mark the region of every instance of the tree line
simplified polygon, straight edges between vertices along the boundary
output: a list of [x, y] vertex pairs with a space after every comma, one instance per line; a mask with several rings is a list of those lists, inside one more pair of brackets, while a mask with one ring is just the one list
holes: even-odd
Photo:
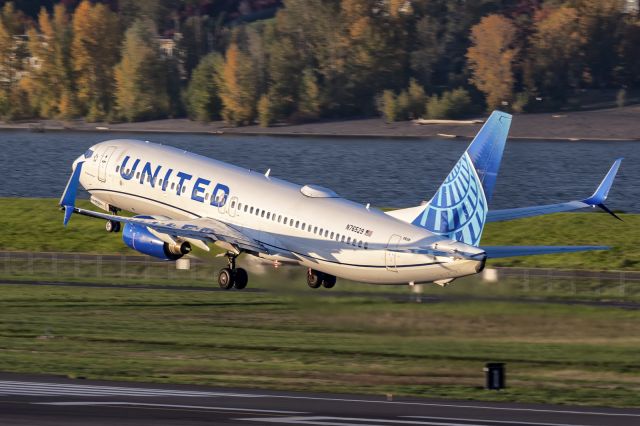
[[[10, 3], [5, 3], [0, 18], [0, 115], [5, 118], [49, 118], [130, 121], [185, 116], [201, 121], [222, 119], [236, 126], [258, 122], [265, 127], [281, 121], [296, 122], [338, 117], [382, 115], [389, 121], [422, 117], [457, 117], [487, 109], [501, 108], [518, 112], [567, 106], [578, 93], [593, 89], [635, 90], [640, 83], [640, 21], [637, 14], [626, 10], [624, 0], [342, 0], [283, 0], [273, 17], [246, 22], [221, 20], [221, 15], [204, 15], [196, 8], [169, 25], [165, 17], [172, 7], [185, 8], [184, 2], [163, 0], [113, 3], [82, 1], [73, 9], [58, 2], [51, 11], [43, 8], [34, 22], [27, 19]], [[170, 25], [180, 29], [176, 56], [162, 55], [157, 34]], [[154, 13], [131, 12], [131, 5]]]

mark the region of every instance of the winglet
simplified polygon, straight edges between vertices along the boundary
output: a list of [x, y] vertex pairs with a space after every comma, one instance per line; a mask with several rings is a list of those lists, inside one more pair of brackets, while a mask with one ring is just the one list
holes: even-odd
[[68, 182], [64, 192], [60, 200], [60, 205], [64, 210], [64, 215], [63, 224], [65, 227], [68, 223], [73, 212], [75, 208], [75, 202], [79, 181], [80, 176], [82, 168], [84, 162], [78, 162]]
[[615, 178], [623, 158], [618, 158], [613, 164], [607, 174], [591, 197], [587, 198], [583, 202], [590, 205], [599, 207], [617, 219], [622, 221], [622, 219], [610, 210], [604, 203], [606, 200], [610, 189]]

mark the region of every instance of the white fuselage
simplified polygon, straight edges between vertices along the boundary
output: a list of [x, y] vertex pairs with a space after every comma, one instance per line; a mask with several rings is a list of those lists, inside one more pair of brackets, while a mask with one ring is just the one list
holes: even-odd
[[233, 227], [262, 244], [268, 251], [253, 254], [272, 261], [291, 262], [336, 276], [358, 281], [381, 284], [401, 284], [430, 282], [455, 278], [476, 273], [482, 269], [484, 262], [420, 253], [401, 252], [402, 247], [429, 246], [442, 238], [422, 228], [392, 217], [376, 209], [371, 209], [340, 197], [328, 190], [317, 187], [301, 186], [171, 147], [133, 140], [112, 140], [93, 145], [91, 158], [85, 158], [80, 182], [97, 204], [104, 208], [110, 206], [140, 215], [162, 216], [174, 219], [213, 218]]

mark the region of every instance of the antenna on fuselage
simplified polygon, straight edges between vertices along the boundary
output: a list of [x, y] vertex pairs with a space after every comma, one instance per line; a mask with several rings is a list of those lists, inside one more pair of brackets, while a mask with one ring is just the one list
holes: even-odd
[[270, 167], [265, 173], [265, 175], [264, 173], [265, 177], [269, 177], [271, 171]]

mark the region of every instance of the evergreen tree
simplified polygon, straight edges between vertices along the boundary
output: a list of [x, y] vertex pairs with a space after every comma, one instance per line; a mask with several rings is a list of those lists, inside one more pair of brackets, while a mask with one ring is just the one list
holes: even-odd
[[211, 53], [203, 58], [193, 72], [185, 94], [185, 102], [189, 118], [203, 122], [207, 122], [220, 117], [221, 107], [221, 103], [218, 84], [219, 80], [219, 75], [224, 64], [224, 59], [219, 53]]
[[123, 45], [122, 60], [115, 68], [117, 109], [120, 116], [129, 121], [158, 118], [166, 116], [169, 111], [169, 97], [167, 91], [167, 68], [166, 63], [161, 56], [158, 44], [155, 38], [155, 28], [152, 22], [139, 20], [135, 22], [126, 32]]

